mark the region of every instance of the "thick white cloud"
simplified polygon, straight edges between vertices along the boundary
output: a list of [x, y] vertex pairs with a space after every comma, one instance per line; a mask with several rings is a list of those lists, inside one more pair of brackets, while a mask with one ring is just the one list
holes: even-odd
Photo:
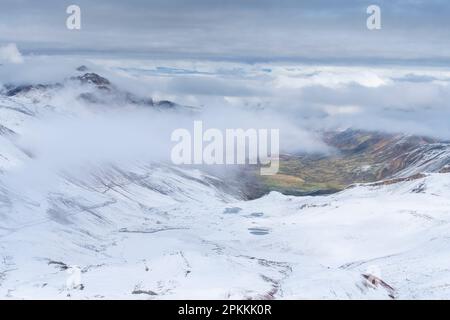
[[11, 43], [4, 46], [0, 46], [0, 62], [3, 63], [13, 63], [15, 64], [22, 63], [24, 60], [21, 53], [20, 52], [17, 47], [15, 43]]
[[[450, 117], [450, 69], [443, 68], [392, 66], [387, 67], [314, 65], [277, 63], [246, 64], [234, 62], [175, 60], [117, 60], [68, 58], [35, 56], [27, 58], [23, 64], [0, 66], [0, 83], [53, 83], [74, 75], [76, 67], [82, 64], [88, 65], [91, 70], [109, 78], [117, 87], [157, 100], [170, 100], [180, 104], [198, 107], [203, 110], [200, 120], [205, 120], [205, 126], [220, 128], [279, 128], [282, 136], [282, 147], [289, 151], [323, 152], [327, 150], [313, 132], [325, 130], [352, 128], [434, 136], [439, 138], [450, 139], [450, 129], [447, 122]], [[57, 97], [51, 104], [59, 106], [69, 105], [73, 107], [77, 102], [70, 94]], [[183, 127], [191, 125], [190, 119], [167, 119], [161, 122]], [[104, 122], [91, 125], [93, 135], [100, 126], [109, 128]], [[134, 127], [134, 120], [129, 120], [130, 128]], [[182, 126], [178, 121], [184, 121]]]
[[99, 64], [114, 72], [127, 77], [128, 86], [139, 87], [131, 83], [147, 84], [148, 93], [159, 98], [173, 100], [181, 104], [228, 110], [243, 108], [254, 110], [264, 110], [299, 126], [305, 129], [318, 130], [352, 127], [356, 128], [426, 135], [450, 139], [450, 130], [448, 126], [450, 115], [450, 68], [393, 66], [385, 67], [361, 66], [334, 66], [276, 63], [249, 64], [228, 62], [168, 61], [149, 60], [145, 61], [94, 60]]

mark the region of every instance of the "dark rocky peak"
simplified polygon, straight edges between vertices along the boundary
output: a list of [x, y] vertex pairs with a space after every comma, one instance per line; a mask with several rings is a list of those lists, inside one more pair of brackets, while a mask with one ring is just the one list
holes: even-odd
[[76, 70], [82, 72], [86, 72], [90, 69], [84, 65], [79, 66]]
[[163, 110], [177, 110], [180, 106], [173, 102], [165, 100], [155, 101], [150, 97], [145, 97], [120, 89], [112, 84], [107, 78], [103, 77], [96, 73], [92, 72], [83, 72], [88, 69], [84, 65], [76, 68], [83, 73], [77, 76], [73, 76], [65, 80], [63, 84], [59, 83], [51, 84], [37, 84], [33, 85], [29, 84], [21, 85], [5, 85], [0, 93], [9, 97], [21, 95], [25, 95], [35, 90], [44, 92], [48, 89], [57, 89], [62, 88], [68, 85], [72, 82], [80, 83], [82, 85], [90, 85], [95, 88], [85, 88], [86, 90], [78, 95], [78, 99], [82, 100], [90, 104], [117, 106], [127, 105], [133, 105], [145, 107], [152, 107]]
[[32, 85], [28, 84], [24, 85], [5, 85], [5, 95], [10, 97], [24, 94], [28, 93], [32, 91], [44, 91], [48, 89], [55, 89], [60, 88], [63, 86], [61, 84], [57, 83], [55, 84], [42, 84]]
[[152, 98], [148, 98], [140, 97], [136, 96], [136, 95], [129, 92], [125, 92], [124, 94], [124, 98], [126, 102], [132, 104], [137, 105], [150, 106], [154, 106], [154, 102]]
[[170, 108], [168, 109], [174, 108], [178, 106], [176, 103], [166, 100], [160, 100], [162, 101], [158, 101], [154, 104], [158, 107], [165, 108]]
[[73, 80], [79, 80], [82, 84], [87, 83], [96, 85], [102, 87], [100, 86], [106, 87], [111, 85], [110, 81], [107, 79], [95, 73], [85, 73], [84, 75], [70, 78]]

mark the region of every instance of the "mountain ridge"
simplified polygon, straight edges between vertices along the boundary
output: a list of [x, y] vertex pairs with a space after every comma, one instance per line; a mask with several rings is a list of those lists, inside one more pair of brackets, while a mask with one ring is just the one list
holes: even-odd
[[[45, 115], [63, 114], [58, 120], [87, 112], [92, 117], [97, 110], [90, 105], [81, 111], [70, 105], [50, 104], [47, 95], [56, 89], [38, 87], [38, 95], [27, 89], [21, 94], [0, 96], [0, 297], [4, 299], [149, 299], [394, 299], [450, 297], [448, 268], [450, 187], [447, 143], [427, 138], [355, 131], [328, 133], [327, 140], [339, 152], [329, 155], [282, 155], [281, 168], [282, 182], [310, 184], [308, 192], [317, 196], [291, 196], [277, 192], [277, 186], [256, 191], [260, 177], [247, 170], [247, 175], [236, 172], [227, 178], [199, 168], [182, 168], [144, 158], [98, 163], [87, 161], [81, 166], [56, 168], [51, 160], [44, 166], [35, 166], [41, 156], [20, 148], [17, 138], [36, 134], [33, 124], [47, 124]], [[337, 189], [325, 196], [318, 195], [335, 178], [340, 176], [343, 190]], [[107, 82], [94, 76], [88, 86], [109, 86]], [[80, 273], [80, 283], [74, 286], [70, 283], [70, 272]], [[300, 187], [290, 185], [285, 189], [306, 192]], [[361, 178], [379, 179], [375, 182], [357, 181]], [[100, 112], [110, 111], [100, 103]]]

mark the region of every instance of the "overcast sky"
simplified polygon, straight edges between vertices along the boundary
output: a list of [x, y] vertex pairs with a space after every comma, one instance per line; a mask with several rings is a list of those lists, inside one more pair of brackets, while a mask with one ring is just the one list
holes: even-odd
[[[393, 0], [385, 1], [365, 0], [313, 1], [289, 0], [233, 0], [225, 1], [203, 0], [130, 0], [126, 1], [96, 0], [63, 1], [59, 0], [0, 0], [0, 44], [15, 43], [23, 54], [64, 53], [70, 54], [93, 53], [169, 58], [229, 59], [243, 61], [280, 60], [314, 60], [356, 62], [360, 61], [374, 63], [392, 60], [399, 61], [418, 60], [429, 63], [445, 63], [450, 61], [450, 2], [446, 0]], [[82, 13], [82, 28], [79, 32], [66, 29], [66, 7], [71, 4], [80, 5]], [[382, 12], [382, 30], [370, 31], [366, 28], [366, 8], [371, 4], [380, 5]]]
[[[279, 115], [305, 130], [316, 129], [354, 128], [420, 134], [450, 139], [448, 120], [450, 116], [450, 0], [354, 1], [247, 0], [214, 1], [210, 0], [130, 0], [126, 1], [88, 0], [69, 1], [55, 0], [0, 0], [0, 83], [55, 83], [72, 76], [79, 65], [86, 64], [92, 70], [108, 78], [119, 87], [143, 96], [211, 110], [211, 119], [224, 120], [217, 110], [267, 110], [271, 122]], [[75, 3], [81, 7], [81, 30], [75, 31], [66, 29], [66, 7]], [[367, 7], [374, 3], [381, 7], [382, 30], [371, 31], [366, 28]], [[240, 113], [229, 118], [240, 119]]]

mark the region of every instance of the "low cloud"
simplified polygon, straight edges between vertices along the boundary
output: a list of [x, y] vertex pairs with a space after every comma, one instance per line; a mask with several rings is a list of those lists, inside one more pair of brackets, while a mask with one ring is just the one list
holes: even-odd
[[67, 88], [58, 92], [48, 103], [62, 114], [71, 113], [88, 115], [81, 118], [46, 118], [40, 114], [41, 120], [23, 132], [21, 143], [23, 147], [36, 155], [35, 163], [43, 163], [53, 168], [79, 165], [87, 161], [102, 162], [111, 159], [122, 160], [139, 158], [165, 162], [170, 154], [170, 131], [179, 128], [191, 129], [194, 120], [203, 120], [205, 128], [249, 128], [280, 129], [280, 140], [282, 152], [291, 153], [324, 153], [332, 151], [320, 140], [321, 131], [351, 128], [424, 135], [446, 139], [450, 139], [450, 131], [448, 127], [450, 92], [450, 71], [443, 69], [349, 67], [273, 64], [247, 64], [226, 62], [106, 60], [47, 57], [29, 57], [23, 64], [0, 66], [0, 81], [43, 83], [56, 82], [77, 74], [76, 67], [82, 64], [106, 77], [119, 88], [156, 100], [170, 100], [182, 105], [198, 107], [196, 114], [155, 112], [150, 109], [134, 109], [129, 106], [115, 107], [106, 105], [99, 109], [86, 105], [76, 97], [80, 94], [80, 88]]
[[225, 62], [169, 61], [94, 61], [112, 73], [126, 73], [132, 80], [148, 85], [152, 94], [160, 98], [173, 100], [181, 104], [204, 107], [205, 109], [220, 110], [221, 117], [240, 109], [253, 112], [258, 122], [264, 113], [272, 119], [279, 119], [309, 132], [350, 128], [375, 130], [387, 132], [425, 135], [443, 139], [450, 139], [448, 120], [450, 116], [450, 70], [445, 68], [392, 66], [344, 66], [273, 63], [250, 64]]
[[[44, 95], [42, 112], [21, 127], [18, 145], [34, 156], [12, 173], [11, 180], [28, 185], [52, 184], [51, 176], [65, 170], [74, 170], [88, 164], [127, 163], [139, 160], [168, 162], [173, 144], [170, 139], [173, 129], [183, 128], [192, 131], [194, 120], [203, 120], [204, 128], [231, 129], [280, 129], [280, 153], [327, 153], [332, 151], [321, 139], [322, 131], [350, 128], [397, 133], [424, 135], [450, 140], [448, 121], [450, 117], [450, 71], [446, 69], [349, 67], [273, 64], [248, 64], [224, 62], [166, 61], [110, 61], [91, 59], [48, 57], [28, 57], [22, 64], [8, 64], [0, 66], [0, 82], [31, 83], [56, 83], [80, 73], [75, 68], [82, 64], [108, 78], [117, 87], [147, 98], [152, 97], [156, 100], [171, 100], [181, 105], [199, 107], [186, 112], [161, 112], [150, 107], [141, 108], [123, 103], [91, 105], [77, 98], [84, 88], [66, 83], [65, 89], [55, 91], [50, 99]], [[20, 103], [33, 103], [25, 99]]]
[[16, 64], [23, 63], [24, 60], [22, 55], [15, 44], [14, 43], [10, 43], [10, 44], [3, 46], [0, 47], [0, 62], [3, 63], [11, 63]]

